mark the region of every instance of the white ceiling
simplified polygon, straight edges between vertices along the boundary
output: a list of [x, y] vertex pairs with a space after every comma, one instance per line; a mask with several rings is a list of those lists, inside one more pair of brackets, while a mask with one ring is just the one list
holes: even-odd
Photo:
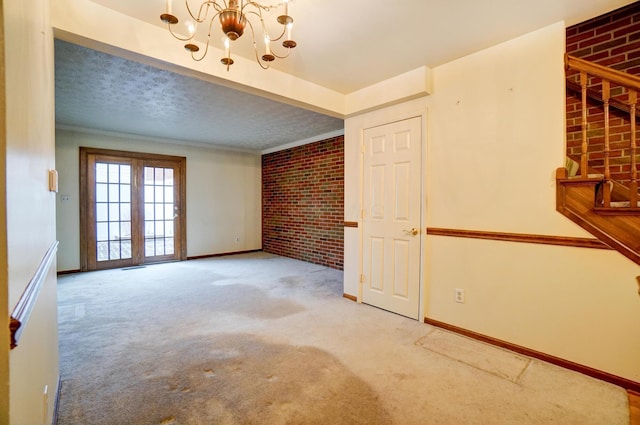
[[[275, 62], [272, 66], [297, 77], [346, 94], [422, 66], [434, 67], [490, 46], [562, 20], [571, 25], [634, 2], [630, 0], [292, 0], [289, 11], [295, 22], [293, 38], [299, 43], [288, 59]], [[271, 101], [113, 56], [57, 41], [56, 46], [56, 117], [58, 125], [84, 127], [219, 145], [244, 149], [261, 150], [338, 131], [344, 127], [341, 120]], [[162, 26], [159, 16], [165, 10], [165, 0], [92, 0], [97, 3], [138, 19]], [[234, 43], [233, 53], [244, 56], [254, 55], [249, 37], [244, 36]], [[183, 1], [173, 0], [173, 14], [180, 15]], [[166, 48], [182, 49], [182, 43], [176, 40]], [[195, 0], [190, 0], [190, 5], [200, 4]]]

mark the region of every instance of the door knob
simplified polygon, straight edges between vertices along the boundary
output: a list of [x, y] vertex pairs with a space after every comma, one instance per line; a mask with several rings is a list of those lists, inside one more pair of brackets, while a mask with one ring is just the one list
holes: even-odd
[[417, 228], [413, 228], [410, 230], [403, 230], [404, 233], [408, 235], [415, 236], [419, 234], [420, 232]]

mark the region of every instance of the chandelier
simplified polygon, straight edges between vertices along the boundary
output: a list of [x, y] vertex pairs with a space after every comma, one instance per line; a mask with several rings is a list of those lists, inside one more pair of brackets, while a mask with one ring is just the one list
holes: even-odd
[[[221, 42], [224, 46], [224, 57], [220, 58], [221, 63], [227, 67], [227, 72], [234, 61], [231, 57], [231, 44], [242, 36], [248, 25], [253, 41], [253, 46], [256, 60], [263, 69], [267, 69], [270, 63], [277, 58], [282, 59], [288, 57], [291, 49], [298, 45], [291, 37], [293, 22], [293, 18], [288, 15], [288, 4], [290, 0], [285, 0], [275, 5], [265, 5], [249, 0], [202, 0], [197, 12], [189, 6], [189, 0], [185, 0], [186, 9], [191, 19], [186, 21], [186, 29], [187, 35], [179, 35], [174, 29], [179, 20], [172, 12], [172, 0], [166, 0], [166, 13], [161, 14], [160, 18], [162, 22], [166, 23], [171, 34], [177, 39], [185, 42], [184, 48], [189, 52], [194, 60], [201, 61], [207, 55], [216, 27], [215, 23], [217, 18], [222, 33]], [[263, 16], [283, 6], [283, 13], [276, 18], [277, 22], [282, 25], [282, 30], [276, 38], [269, 35]], [[206, 33], [206, 44], [202, 53], [199, 46], [195, 44], [196, 35], [199, 28], [203, 29], [200, 33]], [[282, 40], [282, 45], [286, 50], [284, 54], [278, 54], [272, 49], [271, 43]], [[263, 45], [261, 41], [260, 54], [256, 38], [256, 31], [262, 36]]]

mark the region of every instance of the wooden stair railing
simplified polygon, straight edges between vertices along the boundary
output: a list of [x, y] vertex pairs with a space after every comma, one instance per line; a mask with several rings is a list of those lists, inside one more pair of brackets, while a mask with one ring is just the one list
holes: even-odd
[[[590, 78], [595, 77], [601, 80], [602, 90], [601, 96], [604, 112], [604, 172], [602, 189], [602, 206], [597, 206], [597, 211], [608, 214], [610, 207], [617, 206], [616, 210], [628, 214], [640, 213], [639, 205], [637, 161], [638, 149], [636, 137], [636, 113], [638, 98], [637, 94], [640, 89], [640, 77], [619, 71], [571, 56], [565, 55], [565, 64], [568, 71], [575, 71], [579, 73], [582, 110], [581, 125], [582, 138], [580, 164], [580, 179], [588, 179], [588, 159], [589, 145], [588, 130], [589, 124], [587, 98], [595, 98], [594, 90], [589, 87]], [[611, 85], [623, 88], [628, 95], [626, 103], [629, 113], [630, 131], [629, 156], [630, 168], [629, 173], [628, 202], [617, 202], [612, 206], [611, 195], [613, 188], [611, 177], [610, 157], [611, 153], [610, 142], [610, 122], [609, 114], [612, 101], [611, 92]]]
[[[638, 187], [637, 157], [638, 153], [637, 138], [637, 113], [638, 93], [640, 89], [640, 78], [567, 55], [565, 61], [567, 72], [567, 87], [575, 91], [575, 86], [571, 87], [570, 78], [578, 77], [581, 100], [581, 141], [579, 163], [579, 174], [574, 177], [568, 176], [567, 168], [559, 168], [556, 173], [557, 198], [556, 209], [564, 215], [594, 235], [600, 240], [640, 265], [640, 213]], [[618, 132], [618, 139], [625, 139], [625, 158], [628, 154], [629, 171], [622, 176], [616, 171], [620, 181], [612, 179], [611, 160], [610, 107], [624, 110], [629, 118], [628, 133], [622, 134]], [[593, 151], [603, 151], [604, 163], [604, 171], [594, 172], [589, 163], [589, 148], [590, 136], [597, 139], [593, 142], [605, 147]], [[598, 125], [592, 133], [589, 127], [589, 108], [598, 116]]]

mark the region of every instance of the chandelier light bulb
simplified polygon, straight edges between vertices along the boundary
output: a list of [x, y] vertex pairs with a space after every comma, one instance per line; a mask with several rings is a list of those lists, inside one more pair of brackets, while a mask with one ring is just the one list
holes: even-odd
[[268, 55], [272, 54], [271, 53], [270, 44], [270, 40], [268, 35], [266, 33], [264, 38], [265, 46], [265, 53]]
[[196, 26], [195, 25], [192, 21], [188, 21], [186, 25], [189, 36], [191, 39], [195, 34], [196, 30]]
[[286, 40], [292, 40], [292, 30], [293, 24], [292, 22], [288, 24], [287, 25], [287, 36]]

